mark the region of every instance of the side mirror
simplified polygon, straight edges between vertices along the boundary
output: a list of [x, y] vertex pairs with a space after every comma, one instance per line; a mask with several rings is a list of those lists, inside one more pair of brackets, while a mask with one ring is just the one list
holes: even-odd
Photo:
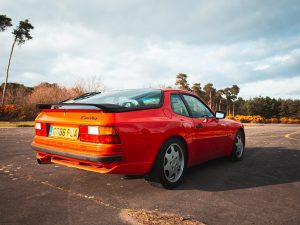
[[222, 111], [216, 111], [215, 114], [216, 118], [219, 119], [224, 119], [226, 117], [226, 113]]

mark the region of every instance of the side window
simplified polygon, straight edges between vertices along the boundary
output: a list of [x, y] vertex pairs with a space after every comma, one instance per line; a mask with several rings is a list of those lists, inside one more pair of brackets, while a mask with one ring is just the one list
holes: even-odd
[[188, 111], [184, 103], [179, 95], [176, 95], [172, 94], [170, 98], [171, 98], [171, 104], [172, 110], [177, 114], [181, 114], [179, 115], [187, 116], [188, 118], [189, 114]]
[[192, 113], [193, 117], [197, 118], [206, 117], [214, 117], [214, 115], [212, 113], [201, 101], [194, 97], [189, 95], [183, 95], [185, 100], [187, 103]]

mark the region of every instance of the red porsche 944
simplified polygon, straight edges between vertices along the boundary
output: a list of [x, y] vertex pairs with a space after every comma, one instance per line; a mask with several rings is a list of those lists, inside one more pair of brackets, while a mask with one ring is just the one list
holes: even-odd
[[173, 188], [181, 182], [188, 167], [219, 157], [227, 157], [234, 161], [242, 160], [245, 144], [245, 136], [243, 124], [225, 118], [225, 113], [220, 111], [214, 112], [209, 108], [201, 98], [191, 92], [171, 89], [138, 89], [131, 90], [112, 91], [103, 93], [96, 92], [90, 93], [62, 102], [54, 104], [39, 104], [38, 107], [42, 110], [36, 119], [35, 129], [36, 133], [31, 147], [36, 151], [38, 163], [55, 163], [76, 168], [102, 173], [115, 173], [129, 175], [146, 175], [151, 181], [160, 183], [166, 188]]

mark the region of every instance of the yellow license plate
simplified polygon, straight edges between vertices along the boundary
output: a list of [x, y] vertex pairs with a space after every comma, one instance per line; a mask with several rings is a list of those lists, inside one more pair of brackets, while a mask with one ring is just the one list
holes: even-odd
[[51, 126], [50, 129], [49, 136], [58, 137], [62, 137], [72, 139], [77, 139], [78, 137], [79, 129], [77, 128], [63, 127], [55, 126]]

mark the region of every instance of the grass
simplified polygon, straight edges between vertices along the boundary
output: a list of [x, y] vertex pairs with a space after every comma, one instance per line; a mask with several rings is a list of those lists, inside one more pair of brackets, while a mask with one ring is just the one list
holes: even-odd
[[34, 127], [34, 121], [28, 121], [14, 122], [4, 121], [0, 121], [0, 127]]
[[170, 224], [171, 225], [204, 225], [204, 223], [198, 221], [191, 218], [190, 216], [184, 217], [177, 215], [169, 213], [164, 213], [157, 211], [154, 210], [150, 211], [142, 209], [122, 209], [123, 212], [126, 216], [126, 214], [134, 220], [133, 223], [136, 224], [160, 225]]

